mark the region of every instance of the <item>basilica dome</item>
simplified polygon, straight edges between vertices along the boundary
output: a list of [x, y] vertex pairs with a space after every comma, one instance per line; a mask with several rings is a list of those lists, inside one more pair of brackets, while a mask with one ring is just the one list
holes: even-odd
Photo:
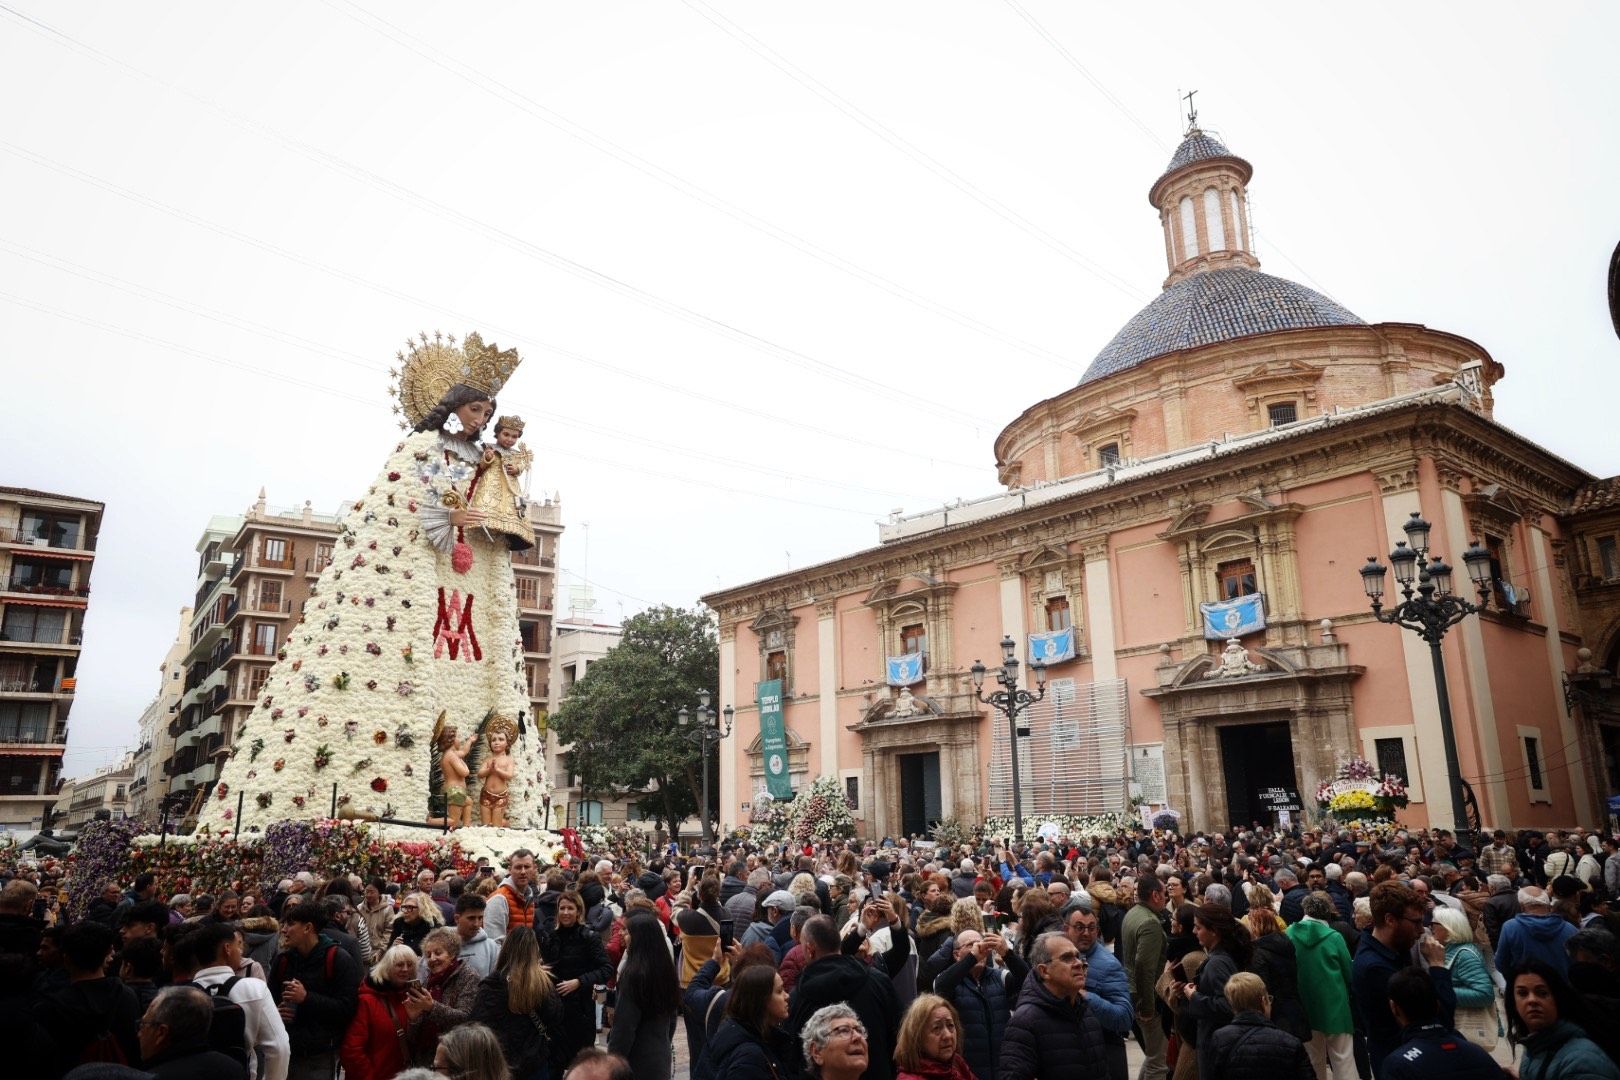
[[1131, 318], [1095, 358], [1080, 380], [1081, 385], [1134, 367], [1155, 357], [1182, 350], [1277, 331], [1334, 326], [1365, 325], [1364, 321], [1334, 301], [1302, 285], [1239, 264], [1217, 269], [1208, 269], [1182, 277]]

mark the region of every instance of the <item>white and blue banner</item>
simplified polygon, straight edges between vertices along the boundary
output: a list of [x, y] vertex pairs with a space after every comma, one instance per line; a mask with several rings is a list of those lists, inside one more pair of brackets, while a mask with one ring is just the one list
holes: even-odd
[[1048, 666], [1074, 659], [1076, 653], [1075, 646], [1075, 628], [1071, 626], [1061, 631], [1029, 635], [1029, 663], [1040, 662]]
[[1241, 637], [1266, 628], [1264, 593], [1255, 593], [1225, 601], [1199, 604], [1204, 620], [1204, 638], [1211, 640], [1220, 640]]
[[887, 657], [887, 684], [894, 687], [904, 687], [913, 685], [923, 680], [923, 657], [920, 651], [908, 654]]

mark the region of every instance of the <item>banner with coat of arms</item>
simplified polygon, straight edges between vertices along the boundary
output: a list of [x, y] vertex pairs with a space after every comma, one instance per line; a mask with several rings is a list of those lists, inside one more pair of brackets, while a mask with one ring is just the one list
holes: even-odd
[[887, 684], [894, 687], [910, 686], [922, 681], [924, 676], [923, 667], [923, 657], [921, 651], [897, 656], [887, 657]]
[[1076, 654], [1075, 643], [1075, 628], [1071, 626], [1060, 631], [1029, 635], [1029, 661], [1033, 663], [1038, 661], [1048, 666], [1074, 659]]
[[1204, 622], [1204, 637], [1209, 640], [1223, 640], [1242, 637], [1266, 628], [1264, 593], [1255, 593], [1224, 601], [1199, 604]]

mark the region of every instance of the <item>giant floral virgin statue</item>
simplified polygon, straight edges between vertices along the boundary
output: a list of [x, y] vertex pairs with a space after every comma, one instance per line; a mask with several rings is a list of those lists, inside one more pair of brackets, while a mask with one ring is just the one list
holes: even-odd
[[381, 473], [343, 519], [333, 553], [245, 722], [200, 820], [212, 829], [258, 830], [282, 818], [329, 817], [335, 783], [340, 816], [393, 818], [542, 829], [548, 803], [541, 736], [529, 712], [510, 552], [532, 544], [520, 498], [516, 511], [522, 527], [499, 532], [479, 488], [513, 488], [500, 454], [480, 443], [480, 434], [493, 436], [497, 395], [520, 362], [515, 351], [486, 346], [475, 332], [462, 341], [423, 334], [398, 356], [398, 405], [413, 430], [394, 449]]

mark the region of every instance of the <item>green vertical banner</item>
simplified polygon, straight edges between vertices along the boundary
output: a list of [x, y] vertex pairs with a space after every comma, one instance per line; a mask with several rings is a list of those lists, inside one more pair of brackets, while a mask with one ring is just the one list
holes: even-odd
[[757, 697], [761, 728], [761, 749], [764, 761], [767, 789], [774, 799], [791, 798], [792, 792], [788, 764], [788, 751], [782, 702], [782, 680], [775, 679], [757, 683]]

